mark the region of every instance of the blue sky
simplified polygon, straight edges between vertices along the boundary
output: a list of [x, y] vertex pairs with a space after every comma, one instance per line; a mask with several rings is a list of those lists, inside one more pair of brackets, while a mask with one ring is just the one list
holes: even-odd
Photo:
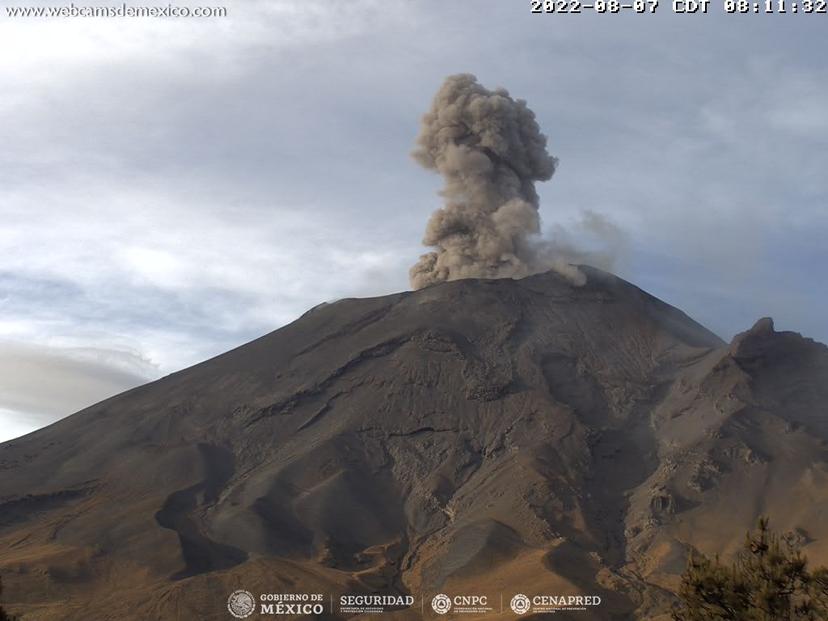
[[728, 338], [769, 314], [778, 325], [827, 342], [828, 178], [824, 171], [828, 137], [825, 15], [725, 15], [714, 1], [708, 15], [676, 15], [663, 2], [654, 15], [530, 15], [528, 2], [419, 0], [273, 1], [230, 3], [227, 19], [10, 19], [0, 12], [0, 295], [0, 440], [25, 433], [117, 392], [200, 361], [283, 325], [322, 300], [389, 293], [408, 288], [407, 270], [420, 254], [425, 221], [439, 203], [440, 178], [416, 166], [409, 156], [421, 117], [446, 74], [471, 71], [489, 88], [502, 86], [529, 103], [561, 164], [552, 181], [539, 185], [541, 213], [548, 235], [563, 225], [579, 240], [578, 221], [585, 210], [597, 211], [620, 227], [627, 242], [613, 270]]

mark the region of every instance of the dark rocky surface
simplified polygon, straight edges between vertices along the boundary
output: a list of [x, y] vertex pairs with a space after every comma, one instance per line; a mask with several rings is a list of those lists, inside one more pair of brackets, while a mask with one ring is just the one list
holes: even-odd
[[[235, 588], [266, 592], [476, 592], [597, 593], [605, 600], [597, 612], [571, 614], [574, 619], [655, 619], [664, 614], [689, 550], [730, 553], [759, 515], [770, 515], [774, 528], [798, 532], [812, 561], [828, 563], [828, 348], [796, 334], [776, 331], [766, 318], [727, 344], [676, 309], [609, 274], [586, 268], [588, 283], [577, 288], [552, 272], [518, 280], [464, 280], [374, 299], [348, 299], [319, 306], [280, 330], [199, 365], [102, 402], [37, 432], [0, 446], [0, 569], [10, 610], [28, 619], [226, 619], [226, 595]], [[419, 609], [393, 616], [419, 619]]]

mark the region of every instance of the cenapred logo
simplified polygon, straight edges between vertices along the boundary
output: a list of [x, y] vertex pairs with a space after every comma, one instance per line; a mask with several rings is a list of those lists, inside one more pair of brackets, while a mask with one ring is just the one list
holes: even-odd
[[522, 594], [518, 594], [511, 598], [510, 607], [513, 612], [519, 615], [525, 614], [530, 610], [531, 606], [531, 601], [526, 595]]
[[560, 611], [585, 611], [592, 607], [601, 606], [601, 597], [597, 595], [535, 595], [531, 597], [520, 593], [513, 596], [510, 602], [510, 607], [513, 612], [519, 615], [523, 615], [530, 612], [534, 614], [553, 614]]
[[228, 596], [227, 606], [228, 610], [233, 617], [240, 619], [246, 618], [253, 614], [256, 608], [256, 601], [253, 595], [249, 592], [245, 590], [236, 590]]
[[449, 612], [452, 604], [450, 599], [447, 595], [443, 594], [437, 594], [432, 600], [431, 605], [434, 611], [439, 614], [445, 614]]

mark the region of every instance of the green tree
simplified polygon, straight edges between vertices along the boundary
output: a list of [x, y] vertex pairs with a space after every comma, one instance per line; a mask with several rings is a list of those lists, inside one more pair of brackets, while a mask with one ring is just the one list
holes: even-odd
[[747, 534], [743, 549], [732, 564], [724, 565], [717, 556], [711, 560], [703, 555], [691, 554], [679, 591], [680, 604], [674, 609], [673, 619], [677, 621], [828, 621], [828, 569], [822, 567], [809, 571], [806, 558], [790, 535], [782, 537], [768, 530], [768, 518], [761, 518], [756, 530]]

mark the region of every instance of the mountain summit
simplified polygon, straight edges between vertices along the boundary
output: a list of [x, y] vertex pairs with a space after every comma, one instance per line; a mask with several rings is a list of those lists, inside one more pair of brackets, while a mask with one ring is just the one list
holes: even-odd
[[[416, 609], [392, 614], [393, 618], [432, 618], [427, 599], [437, 593], [517, 594], [534, 593], [598, 595], [602, 603], [592, 611], [559, 614], [558, 619], [656, 619], [665, 614], [690, 550], [727, 554], [736, 550], [759, 515], [770, 515], [775, 528], [796, 533], [812, 561], [828, 562], [828, 348], [793, 333], [777, 332], [768, 318], [727, 344], [681, 312], [611, 274], [582, 266], [588, 278], [579, 288], [552, 271], [519, 280], [461, 280], [379, 298], [342, 300], [316, 307], [288, 326], [216, 358], [99, 403], [31, 435], [0, 445], [0, 569], [8, 609], [29, 619], [226, 619], [229, 592], [410, 593], [418, 598]], [[507, 605], [483, 618], [515, 618]]]

